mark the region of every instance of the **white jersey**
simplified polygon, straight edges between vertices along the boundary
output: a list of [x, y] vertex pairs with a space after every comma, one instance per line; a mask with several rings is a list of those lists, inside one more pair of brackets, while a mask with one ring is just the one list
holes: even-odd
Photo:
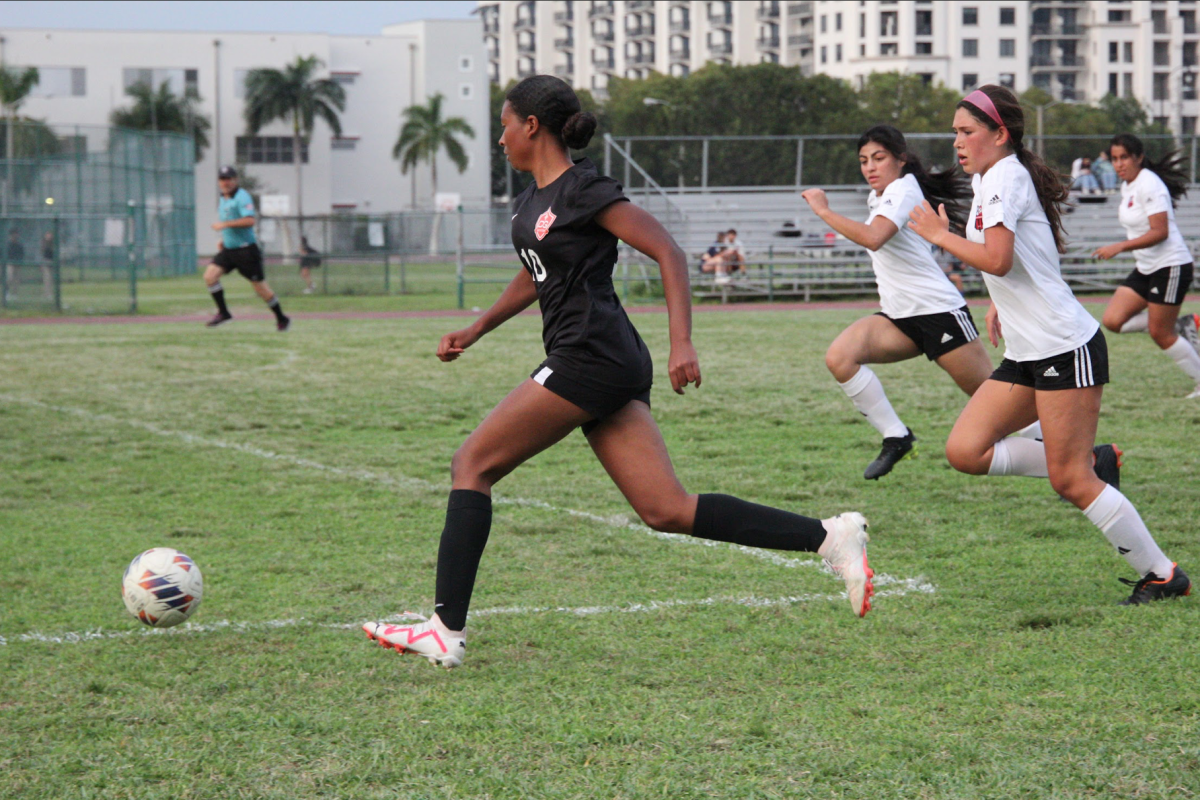
[[1003, 277], [982, 273], [998, 313], [1006, 345], [1005, 358], [1018, 362], [1038, 360], [1072, 351], [1086, 344], [1099, 329], [1099, 324], [1077, 300], [1061, 276], [1060, 261], [1049, 222], [1041, 205], [1029, 172], [1013, 154], [994, 164], [985, 175], [974, 175], [972, 182], [974, 196], [967, 226], [967, 240], [983, 244], [985, 229], [1001, 224], [1015, 235], [1012, 270]]
[[891, 318], [901, 318], [946, 312], [961, 308], [965, 302], [933, 257], [929, 243], [907, 227], [911, 211], [925, 199], [915, 176], [908, 174], [890, 183], [881, 195], [872, 190], [868, 198], [869, 215], [866, 222], [869, 226], [876, 217], [883, 217], [897, 226], [897, 233], [871, 255], [872, 266], [876, 276], [882, 311]]
[[1168, 224], [1168, 238], [1154, 246], [1133, 250], [1136, 268], [1140, 273], [1148, 275], [1162, 268], [1193, 263], [1192, 255], [1176, 223], [1171, 197], [1168, 188], [1158, 175], [1143, 167], [1134, 181], [1121, 183], [1121, 199], [1118, 217], [1127, 234], [1127, 239], [1135, 239], [1150, 231], [1149, 216], [1166, 212]]

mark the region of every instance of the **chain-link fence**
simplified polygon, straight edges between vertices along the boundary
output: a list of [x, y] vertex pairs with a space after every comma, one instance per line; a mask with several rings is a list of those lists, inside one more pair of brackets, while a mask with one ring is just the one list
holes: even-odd
[[62, 308], [91, 313], [125, 312], [136, 308], [137, 282], [142, 279], [194, 274], [196, 268], [194, 150], [191, 137], [169, 132], [142, 132], [104, 126], [61, 126], [32, 121], [0, 122], [0, 274], [2, 308]]

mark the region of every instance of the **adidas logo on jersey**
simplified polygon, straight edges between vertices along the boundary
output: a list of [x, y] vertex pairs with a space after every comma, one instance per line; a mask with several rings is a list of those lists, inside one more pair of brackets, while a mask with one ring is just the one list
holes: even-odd
[[884, 201], [883, 205], [888, 206], [889, 206], [893, 205], [893, 201], [889, 198]]
[[989, 201], [988, 205], [993, 205], [1001, 202], [1001, 198], [997, 195], [993, 195], [993, 196]]
[[1050, 366], [1043, 374], [1044, 377], [1057, 377], [1060, 375], [1055, 368], [1056, 367]]
[[547, 210], [537, 219], [534, 230], [536, 238], [540, 241], [544, 239], [556, 218], [551, 209], [547, 207]]
[[953, 340], [953, 337], [948, 333], [944, 333], [940, 341], [941, 343], [945, 343]]

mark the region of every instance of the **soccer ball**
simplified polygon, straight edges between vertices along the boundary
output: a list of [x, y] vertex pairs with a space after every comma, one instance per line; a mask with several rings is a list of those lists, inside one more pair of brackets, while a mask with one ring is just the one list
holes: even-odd
[[199, 569], [189, 556], [171, 548], [152, 548], [135, 557], [125, 571], [122, 582], [122, 598], [129, 613], [149, 626], [160, 628], [167, 628], [186, 621], [200, 606], [203, 590], [203, 579]]

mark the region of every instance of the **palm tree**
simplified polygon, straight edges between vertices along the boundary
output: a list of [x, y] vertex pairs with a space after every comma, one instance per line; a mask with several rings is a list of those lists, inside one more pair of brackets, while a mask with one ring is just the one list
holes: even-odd
[[293, 155], [296, 166], [297, 212], [301, 229], [303, 221], [301, 168], [303, 147], [310, 140], [316, 117], [324, 119], [336, 136], [340, 136], [341, 128], [338, 113], [345, 109], [345, 93], [342, 87], [328, 78], [313, 78], [313, 73], [324, 63], [314, 55], [307, 57], [297, 57], [296, 61], [281, 70], [267, 68], [251, 70], [247, 75], [245, 83], [246, 94], [244, 116], [249, 134], [254, 136], [265, 126], [275, 120], [291, 121], [293, 130]]
[[[442, 149], [462, 174], [468, 166], [468, 157], [456, 134], [474, 138], [475, 132], [469, 123], [461, 117], [442, 118], [443, 94], [437, 93], [429, 98], [427, 105], [413, 105], [403, 110], [402, 115], [405, 120], [393, 150], [393, 158], [399, 159], [402, 174], [406, 174], [410, 168], [415, 168], [420, 161], [427, 160], [431, 167], [433, 199], [437, 194], [437, 156]], [[435, 215], [431, 233], [430, 253], [436, 252], [440, 215]]]
[[208, 133], [212, 125], [207, 118], [196, 111], [195, 107], [201, 98], [192, 91], [180, 98], [171, 91], [168, 82], [164, 81], [156, 91], [147, 83], [138, 83], [128, 89], [126, 93], [134, 99], [132, 107], [115, 109], [110, 115], [110, 122], [115, 126], [136, 130], [169, 131], [191, 135], [195, 145], [194, 160], [199, 163], [205, 149], [210, 145]]
[[16, 110], [39, 82], [39, 74], [37, 68], [29, 67], [22, 70], [12, 69], [0, 64], [0, 103], [7, 118], [5, 146], [5, 155], [6, 171], [0, 212], [7, 215], [11, 180], [11, 166], [14, 155], [13, 148], [14, 127], [16, 119]]

